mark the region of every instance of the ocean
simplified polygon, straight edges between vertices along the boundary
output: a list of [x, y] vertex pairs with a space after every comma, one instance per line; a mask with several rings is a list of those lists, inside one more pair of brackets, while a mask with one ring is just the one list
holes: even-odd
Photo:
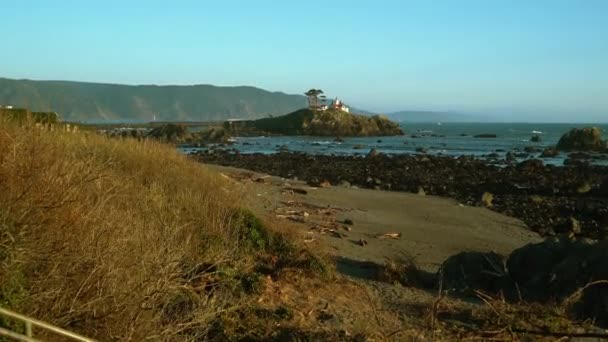
[[[501, 158], [509, 151], [523, 152], [525, 147], [534, 147], [539, 150], [556, 145], [560, 137], [572, 128], [594, 126], [608, 132], [608, 124], [565, 124], [543, 123], [402, 123], [405, 136], [377, 137], [344, 137], [342, 142], [338, 142], [332, 137], [296, 136], [270, 137], [235, 137], [236, 143], [229, 147], [237, 149], [241, 153], [277, 153], [282, 146], [293, 152], [303, 152], [311, 154], [344, 155], [367, 154], [372, 147], [384, 154], [410, 154], [417, 153], [417, 149], [425, 149], [428, 154], [435, 155], [458, 156], [462, 155], [480, 157], [496, 152]], [[567, 154], [562, 153], [558, 157], [544, 159], [546, 163], [562, 166]], [[495, 134], [497, 138], [474, 138], [479, 134]], [[594, 164], [608, 165], [608, 160], [593, 159]], [[541, 142], [531, 142], [531, 137], [535, 135], [541, 136]], [[199, 150], [198, 148], [186, 148], [181, 150], [187, 153]], [[538, 156], [538, 152], [519, 159], [524, 159]]]

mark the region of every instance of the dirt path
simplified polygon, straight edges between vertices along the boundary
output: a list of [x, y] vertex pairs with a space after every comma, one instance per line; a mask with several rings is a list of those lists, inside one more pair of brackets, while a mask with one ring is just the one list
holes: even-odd
[[[208, 165], [245, 187], [245, 203], [259, 215], [292, 222], [306, 232], [306, 242], [319, 241], [329, 249], [329, 253], [338, 257], [338, 268], [344, 273], [355, 276], [365, 272], [365, 261], [381, 264], [388, 258], [395, 258], [404, 255], [414, 257], [419, 266], [428, 271], [435, 271], [445, 258], [462, 251], [493, 251], [505, 255], [527, 243], [541, 240], [537, 234], [528, 230], [522, 222], [484, 208], [465, 206], [449, 199], [405, 193], [339, 187], [313, 188], [300, 181], [287, 180], [233, 168]], [[345, 224], [347, 219], [352, 221], [353, 225]], [[391, 238], [382, 234], [394, 234]], [[367, 242], [363, 247], [361, 241]]]

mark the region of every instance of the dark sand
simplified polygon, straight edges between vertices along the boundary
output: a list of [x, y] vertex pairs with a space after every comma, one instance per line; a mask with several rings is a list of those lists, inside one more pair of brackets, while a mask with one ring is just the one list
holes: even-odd
[[[481, 207], [466, 206], [450, 199], [408, 193], [337, 187], [313, 188], [300, 181], [287, 180], [235, 168], [206, 165], [243, 185], [244, 204], [259, 215], [290, 223], [301, 229], [312, 246], [319, 246], [338, 258], [338, 267], [341, 272], [355, 276], [362, 274], [366, 262], [381, 264], [388, 258], [397, 258], [403, 256], [414, 257], [418, 265], [428, 271], [434, 272], [446, 258], [462, 251], [494, 251], [503, 255], [530, 242], [536, 242], [542, 240], [537, 234], [527, 229], [521, 221]], [[295, 222], [284, 217], [286, 212], [309, 213], [304, 222]], [[319, 225], [336, 227], [336, 231], [322, 233], [312, 228]], [[400, 233], [400, 239], [377, 238], [377, 234]], [[341, 222], [348, 218], [354, 222], [349, 232]], [[300, 194], [284, 190], [291, 187], [305, 190], [308, 194]], [[358, 240], [366, 240], [367, 246], [361, 246]]]

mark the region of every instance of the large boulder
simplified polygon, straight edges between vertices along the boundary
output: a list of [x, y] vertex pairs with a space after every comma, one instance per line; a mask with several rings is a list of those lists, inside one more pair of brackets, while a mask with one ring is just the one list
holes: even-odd
[[588, 127], [586, 128], [576, 128], [572, 129], [561, 137], [556, 147], [558, 150], [569, 151], [598, 151], [602, 152], [607, 150], [606, 142], [602, 140], [602, 133], [600, 129], [596, 127]]
[[602, 326], [608, 326], [608, 240], [598, 242], [587, 239], [575, 239], [570, 236], [565, 235], [551, 238], [539, 243], [529, 244], [512, 252], [505, 265], [501, 256], [492, 252], [462, 252], [447, 259], [441, 266], [441, 278], [444, 289], [456, 293], [468, 295], [473, 294], [478, 290], [491, 294], [503, 294], [507, 300], [547, 303], [562, 303], [570, 315], [581, 320], [591, 320]]
[[441, 266], [441, 275], [443, 283], [443, 288], [449, 291], [465, 294], [470, 294], [476, 290], [480, 290], [488, 293], [497, 294], [506, 287], [509, 283], [505, 269], [503, 257], [496, 253], [492, 252], [462, 252], [447, 259]]
[[566, 236], [559, 238], [552, 238], [540, 243], [527, 245], [512, 252], [507, 261], [508, 274], [517, 285], [520, 295], [524, 300], [544, 302], [551, 301], [565, 301], [569, 308], [570, 313], [580, 319], [591, 319], [603, 325], [608, 325], [608, 259], [608, 240], [597, 243], [586, 239], [573, 240]]
[[561, 299], [570, 294], [576, 289], [579, 282], [578, 277], [581, 262], [585, 259], [584, 254], [589, 250], [583, 242], [571, 240], [565, 236], [560, 238], [550, 238], [540, 243], [529, 244], [512, 252], [507, 261], [507, 269], [510, 277], [517, 285], [523, 300], [544, 301], [555, 299]]
[[555, 148], [553, 147], [549, 147], [545, 149], [544, 149], [540, 155], [541, 158], [553, 158], [558, 156], [559, 155], [559, 151]]
[[585, 283], [579, 297], [575, 297], [570, 309], [570, 313], [579, 319], [593, 319], [597, 324], [605, 327], [608, 326], [608, 282], [608, 250], [608, 239], [591, 247], [586, 257], [582, 266], [585, 271], [583, 275]]

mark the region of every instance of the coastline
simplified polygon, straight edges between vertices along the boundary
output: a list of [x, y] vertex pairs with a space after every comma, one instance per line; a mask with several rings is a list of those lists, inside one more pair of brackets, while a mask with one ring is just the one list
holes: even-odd
[[499, 167], [468, 157], [433, 156], [420, 154], [414, 155], [391, 155], [379, 154], [373, 157], [312, 155], [302, 153], [254, 154], [243, 154], [220, 150], [212, 150], [212, 152], [200, 152], [190, 156], [203, 163], [235, 167], [292, 179], [303, 180], [314, 185], [328, 180], [330, 185], [427, 194], [454, 199], [466, 205], [486, 206], [495, 211], [520, 219], [532, 230], [543, 236], [550, 236], [563, 233], [571, 233], [578, 236], [599, 239], [608, 236], [608, 167], [589, 165], [581, 163], [560, 167], [544, 164], [542, 160], [534, 159]]

